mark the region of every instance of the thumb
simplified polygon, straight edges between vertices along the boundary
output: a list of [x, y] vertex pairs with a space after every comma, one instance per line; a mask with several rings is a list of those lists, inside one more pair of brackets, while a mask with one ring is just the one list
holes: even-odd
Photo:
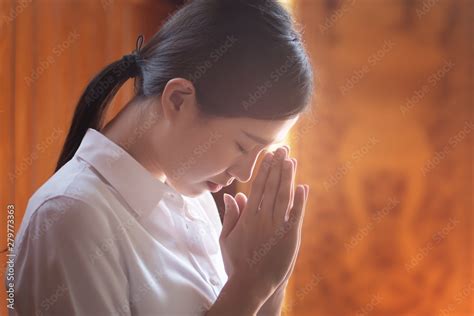
[[239, 208], [237, 203], [234, 198], [230, 195], [226, 193], [224, 193], [223, 197], [225, 206], [225, 210], [222, 230], [221, 233], [220, 239], [226, 238], [234, 228], [237, 221], [239, 217]]
[[241, 192], [240, 192], [236, 194], [235, 199], [238, 205], [239, 209], [239, 216], [245, 208], [248, 200], [245, 194]]

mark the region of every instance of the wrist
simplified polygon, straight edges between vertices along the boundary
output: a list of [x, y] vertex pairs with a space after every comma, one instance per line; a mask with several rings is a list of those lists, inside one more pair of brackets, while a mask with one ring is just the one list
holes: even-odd
[[250, 306], [255, 307], [257, 311], [273, 293], [273, 289], [267, 286], [261, 282], [256, 282], [254, 278], [247, 276], [237, 275], [233, 274], [230, 278], [235, 287], [239, 289], [239, 291], [244, 299], [248, 302]]
[[254, 282], [251, 278], [244, 276], [233, 274], [228, 278], [227, 282], [221, 291], [216, 301], [206, 315], [212, 316], [215, 315], [256, 315], [257, 311], [260, 309], [271, 294], [271, 292], [263, 286]]
[[263, 305], [260, 309], [257, 315], [258, 316], [281, 315], [281, 313], [286, 287], [288, 283], [288, 279], [287, 281], [282, 282], [279, 286], [268, 299]]

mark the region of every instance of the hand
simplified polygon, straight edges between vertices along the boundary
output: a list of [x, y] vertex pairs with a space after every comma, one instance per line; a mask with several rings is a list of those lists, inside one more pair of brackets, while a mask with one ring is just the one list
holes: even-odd
[[[227, 274], [239, 273], [244, 277], [248, 277], [260, 280], [259, 284], [263, 284], [274, 290], [288, 278], [293, 269], [299, 247], [302, 223], [307, 196], [307, 187], [300, 185], [294, 190], [294, 177], [296, 165], [296, 160], [287, 159], [287, 150], [281, 148], [276, 152], [281, 155], [275, 158], [271, 153], [267, 153], [251, 190], [248, 201], [244, 195], [240, 193], [234, 199], [227, 195], [225, 198], [227, 203], [226, 212], [220, 242]], [[288, 164], [288, 169], [282, 168], [285, 163]]]
[[[294, 268], [300, 247], [301, 241], [301, 234], [298, 240], [297, 253], [291, 265], [291, 267], [284, 280], [265, 302], [259, 310], [256, 316], [263, 315], [280, 315], [285, 291]], [[238, 208], [232, 208], [228, 209], [226, 214], [230, 223], [229, 226], [233, 228], [238, 220], [239, 216], [247, 204], [247, 198], [245, 194], [239, 191], [235, 197], [235, 198], [227, 194], [229, 199], [236, 201], [231, 203], [238, 206]], [[294, 177], [296, 173], [297, 165], [297, 160], [294, 158], [290, 158], [293, 162], [293, 177], [291, 193], [292, 193], [291, 201], [293, 201], [293, 195], [294, 191], [293, 187], [294, 183]], [[223, 263], [226, 265], [226, 271], [230, 270], [230, 267], [227, 267], [226, 262]], [[309, 187], [306, 187], [306, 200]], [[289, 147], [285, 146], [284, 146], [289, 153]], [[292, 202], [289, 204], [292, 205]]]
[[[235, 198], [227, 193], [223, 194], [225, 199], [227, 195], [229, 200], [233, 200], [230, 205], [234, 206], [237, 205], [237, 207], [231, 207], [227, 209], [225, 214], [226, 218], [229, 222], [228, 225], [230, 230], [232, 230], [238, 220], [240, 215], [246, 206], [248, 198], [244, 193], [240, 192], [236, 194]], [[301, 242], [301, 235], [299, 235], [297, 249], [297, 253], [291, 265], [290, 271], [287, 274], [283, 282], [279, 286], [276, 291], [281, 290], [286, 287], [283, 283], [287, 284], [290, 277], [294, 269]], [[297, 168], [297, 160], [294, 158], [290, 158], [293, 163], [293, 175], [291, 191], [290, 204], [291, 208], [293, 204], [294, 194], [294, 180]], [[228, 275], [232, 274], [232, 268], [224, 261], [225, 268]], [[305, 185], [305, 197], [307, 200], [307, 195], [309, 190], [309, 186]], [[282, 146], [286, 149], [287, 153], [289, 153], [289, 147], [286, 145]]]

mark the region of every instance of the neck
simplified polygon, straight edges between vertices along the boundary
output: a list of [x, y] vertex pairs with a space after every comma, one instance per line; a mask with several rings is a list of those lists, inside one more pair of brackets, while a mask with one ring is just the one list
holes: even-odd
[[160, 166], [159, 159], [156, 154], [148, 149], [154, 147], [148, 145], [150, 140], [151, 131], [154, 125], [157, 124], [157, 115], [151, 114], [152, 107], [142, 104], [137, 101], [131, 100], [125, 106], [101, 131], [108, 138], [121, 147], [154, 176], [160, 181], [165, 182], [166, 178], [165, 174]]

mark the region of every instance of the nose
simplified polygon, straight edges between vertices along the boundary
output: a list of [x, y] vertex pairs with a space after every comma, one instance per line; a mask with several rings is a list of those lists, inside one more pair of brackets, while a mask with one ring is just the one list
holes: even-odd
[[257, 156], [253, 156], [241, 161], [236, 165], [235, 165], [227, 171], [231, 176], [235, 177], [239, 182], [245, 183], [249, 181], [251, 179], [253, 171], [254, 168], [257, 160], [258, 154]]

